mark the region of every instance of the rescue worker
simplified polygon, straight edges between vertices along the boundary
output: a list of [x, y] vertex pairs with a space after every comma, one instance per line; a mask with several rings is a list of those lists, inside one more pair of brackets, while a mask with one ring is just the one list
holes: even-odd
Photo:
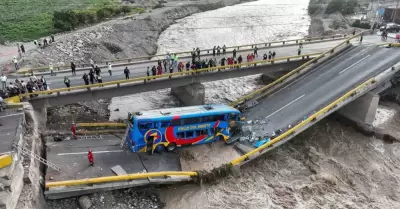
[[70, 65], [71, 69], [72, 75], [76, 75], [76, 67], [74, 63], [72, 61], [71, 63], [71, 67]]
[[124, 70], [125, 78], [127, 81], [130, 77], [128, 76], [130, 75], [130, 71], [127, 67], [127, 65]]
[[64, 80], [64, 82], [68, 89], [69, 87], [70, 89], [70, 81], [65, 75]]
[[88, 160], [90, 165], [93, 166], [94, 164], [94, 159], [93, 154], [91, 149], [89, 149], [88, 152]]
[[89, 85], [89, 77], [85, 72], [82, 78], [84, 81], [85, 85]]

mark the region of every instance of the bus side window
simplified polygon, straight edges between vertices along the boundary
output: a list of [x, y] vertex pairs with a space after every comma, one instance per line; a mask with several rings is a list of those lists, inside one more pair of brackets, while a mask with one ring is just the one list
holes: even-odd
[[178, 132], [177, 134], [178, 138], [182, 138], [180, 139], [184, 138], [184, 132]]
[[148, 130], [153, 128], [153, 123], [138, 123], [138, 126], [140, 130]]
[[173, 120], [171, 124], [173, 125], [171, 126], [181, 126], [182, 124], [182, 123], [181, 119], [175, 119], [177, 120]]
[[193, 138], [194, 136], [194, 131], [187, 131], [186, 134], [185, 138]]
[[162, 128], [167, 128], [165, 127], [171, 126], [171, 122], [169, 121], [161, 121], [160, 124], [161, 129]]

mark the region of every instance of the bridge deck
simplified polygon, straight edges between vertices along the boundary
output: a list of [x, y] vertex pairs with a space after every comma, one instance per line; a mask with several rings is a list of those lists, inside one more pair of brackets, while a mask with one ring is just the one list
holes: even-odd
[[279, 129], [285, 129], [290, 125], [294, 125], [321, 108], [327, 105], [357, 85], [389, 68], [400, 61], [400, 56], [399, 49], [389, 48], [391, 49], [372, 46], [358, 46], [340, 55], [334, 59], [318, 67], [301, 78], [265, 99], [261, 100], [258, 105], [252, 108], [244, 114], [247, 120], [251, 121], [251, 129], [261, 136], [270, 134]]

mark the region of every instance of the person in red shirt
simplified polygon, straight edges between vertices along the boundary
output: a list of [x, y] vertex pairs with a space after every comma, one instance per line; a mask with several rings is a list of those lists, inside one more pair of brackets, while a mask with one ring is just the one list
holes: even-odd
[[95, 165], [94, 164], [94, 159], [93, 154], [90, 148], [88, 151], [88, 160], [91, 166]]
[[158, 65], [157, 68], [157, 75], [162, 75], [162, 69], [161, 65]]

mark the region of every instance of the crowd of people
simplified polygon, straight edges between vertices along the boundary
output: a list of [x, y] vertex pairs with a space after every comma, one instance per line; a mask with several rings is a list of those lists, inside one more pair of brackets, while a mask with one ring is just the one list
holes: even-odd
[[[214, 46], [212, 55], [213, 56], [202, 60], [201, 51], [198, 47], [193, 49], [191, 53], [191, 60], [186, 62], [180, 61], [177, 54], [167, 54], [164, 59], [159, 59], [156, 65], [148, 66], [146, 73], [148, 77], [166, 74], [170, 73], [204, 69], [220, 66], [219, 70], [224, 70], [226, 65], [227, 68], [240, 67], [244, 60], [241, 54], [238, 56], [236, 48], [231, 51], [232, 55], [227, 57], [226, 45], [221, 46]], [[5, 98], [27, 93], [33, 93], [37, 91], [49, 90], [46, 80], [42, 75], [39, 79], [38, 80], [32, 71], [28, 80], [17, 79], [13, 82], [9, 82], [5, 75], [0, 76], [1, 86], [0, 97]], [[98, 83], [103, 83], [101, 68], [90, 58], [90, 63], [91, 67], [88, 72], [85, 72], [82, 77], [83, 85], [88, 85]], [[258, 54], [258, 47], [253, 48], [253, 53], [248, 54], [246, 58], [247, 62], [254, 62]], [[276, 53], [275, 51], [270, 51], [264, 54], [262, 58], [264, 60], [270, 60], [275, 59]], [[72, 76], [76, 76], [76, 66], [74, 62], [70, 62], [70, 67]], [[54, 68], [53, 64], [49, 63], [50, 76], [56, 76], [57, 71]], [[71, 80], [65, 75], [63, 81], [67, 88], [71, 88]], [[124, 73], [126, 79], [130, 79], [131, 72], [126, 65], [123, 73]], [[113, 67], [110, 62], [108, 65], [108, 72], [109, 76], [113, 76]], [[48, 41], [47, 39], [43, 42], [43, 46], [45, 46], [49, 43], [54, 42], [54, 37], [53, 36]], [[16, 58], [15, 61], [16, 69], [18, 66], [18, 61]], [[35, 41], [35, 44], [42, 45]]]
[[[32, 74], [27, 81], [21, 80], [23, 79], [18, 79], [18, 78], [13, 81], [9, 81], [9, 80], [6, 75], [1, 74], [0, 78], [1, 84], [0, 95], [2, 98], [6, 98], [16, 96], [22, 94], [29, 93], [33, 93], [37, 91], [39, 91], [50, 90], [46, 80], [43, 75], [39, 78]], [[32, 98], [35, 95], [31, 95]]]

